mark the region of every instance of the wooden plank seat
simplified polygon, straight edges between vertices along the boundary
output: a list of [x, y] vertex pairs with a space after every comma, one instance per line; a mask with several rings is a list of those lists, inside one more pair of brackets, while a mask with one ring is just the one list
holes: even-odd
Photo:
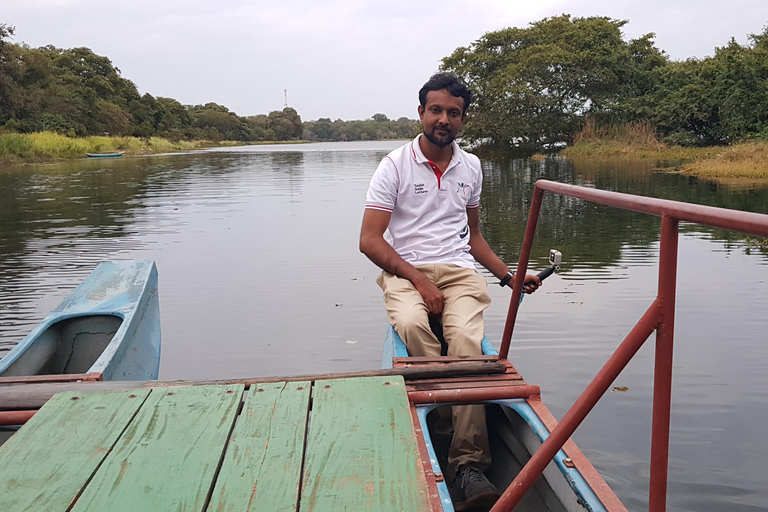
[[297, 510], [301, 511], [368, 510], [387, 512], [429, 510], [428, 490], [402, 376], [252, 384], [241, 407], [244, 385], [169, 387], [125, 391], [67, 392], [56, 395], [0, 449], [0, 510], [69, 511], [109, 510], [114, 511], [157, 510], [194, 511]]

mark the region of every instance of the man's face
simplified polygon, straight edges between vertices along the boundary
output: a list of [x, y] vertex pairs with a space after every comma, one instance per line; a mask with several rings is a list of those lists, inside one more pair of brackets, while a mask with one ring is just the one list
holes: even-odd
[[432, 143], [439, 147], [445, 147], [451, 144], [460, 130], [466, 117], [463, 111], [464, 103], [463, 98], [454, 96], [446, 89], [427, 92], [426, 104], [423, 108], [420, 104], [418, 110], [425, 137]]

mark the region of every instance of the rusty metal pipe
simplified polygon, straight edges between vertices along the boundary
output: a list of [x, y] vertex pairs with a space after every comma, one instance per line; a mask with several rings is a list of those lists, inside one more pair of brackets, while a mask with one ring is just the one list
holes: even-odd
[[[667, 485], [674, 319], [676, 284], [676, 271], [679, 221], [683, 221], [755, 235], [768, 237], [768, 215], [746, 212], [594, 189], [544, 180], [537, 180], [518, 267], [518, 277], [524, 275], [530, 255], [543, 194], [546, 191], [605, 205], [662, 217], [662, 227], [658, 294], [656, 300], [577, 400], [494, 506], [491, 512], [511, 511], [547, 465], [655, 328], [657, 330], [654, 384], [654, 392], [649, 510], [653, 512], [665, 510]], [[507, 357], [518, 309], [523, 284], [516, 279], [500, 351], [500, 358]]]
[[0, 426], [9, 426], [24, 425], [38, 410], [21, 410], [19, 411], [0, 411]]
[[662, 219], [659, 264], [658, 299], [661, 303], [661, 320], [657, 329], [655, 359], [653, 399], [652, 430], [649, 499], [649, 512], [663, 512], [666, 508], [668, 468], [669, 440], [673, 362], [673, 349], [678, 241], [678, 221], [665, 215]]
[[539, 386], [529, 385], [521, 386], [503, 386], [480, 388], [471, 388], [425, 391], [408, 391], [408, 397], [411, 403], [416, 404], [443, 403], [463, 403], [476, 402], [488, 400], [498, 400], [537, 397], [541, 395]]
[[527, 224], [526, 230], [513, 285], [513, 289], [499, 353], [499, 359], [507, 359], [512, 336], [520, 303], [520, 298], [522, 294], [523, 282], [531, 252], [543, 197], [543, 191], [535, 187]]
[[535, 188], [572, 197], [596, 203], [659, 216], [665, 215], [681, 221], [688, 222], [761, 236], [768, 237], [768, 215], [686, 203], [675, 201], [595, 189], [543, 180], [537, 180]]
[[592, 409], [643, 344], [658, 326], [660, 320], [661, 302], [656, 299], [623, 341], [563, 417], [563, 418], [533, 455], [493, 507], [490, 512], [511, 512], [534, 482]]

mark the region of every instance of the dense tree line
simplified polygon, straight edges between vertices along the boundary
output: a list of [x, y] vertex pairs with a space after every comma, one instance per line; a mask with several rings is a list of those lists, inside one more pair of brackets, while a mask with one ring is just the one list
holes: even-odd
[[298, 114], [292, 107], [261, 116], [242, 117], [215, 103], [186, 107], [173, 98], [154, 97], [149, 94], [141, 95], [133, 82], [121, 76], [108, 58], [97, 55], [87, 48], [60, 49], [50, 46], [35, 48], [9, 43], [14, 28], [0, 23], [0, 125], [4, 130], [24, 132], [51, 131], [76, 136], [100, 134], [127, 135], [142, 137], [161, 136], [174, 140], [185, 139], [233, 140], [242, 141], [299, 139], [304, 128]]
[[442, 61], [442, 68], [456, 74], [469, 84], [476, 98], [464, 130], [464, 137], [471, 141], [536, 149], [545, 144], [570, 140], [590, 115], [601, 124], [618, 124], [639, 121], [648, 121], [666, 141], [687, 145], [723, 144], [749, 138], [768, 138], [768, 27], [762, 34], [750, 36], [750, 44], [740, 45], [734, 39], [707, 58], [672, 61], [664, 51], [655, 46], [653, 33], [626, 41], [620, 29], [628, 22], [602, 17], [576, 18], [563, 15], [535, 22], [524, 28], [510, 28], [488, 33], [467, 47], [460, 47]]
[[243, 117], [216, 103], [191, 106], [183, 105], [174, 99], [141, 94], [133, 82], [123, 77], [109, 59], [95, 54], [87, 48], [60, 49], [50, 46], [36, 48], [10, 43], [14, 28], [0, 22], [0, 130], [22, 132], [52, 131], [73, 136], [104, 134], [144, 137], [159, 136], [173, 140], [190, 139], [249, 141], [297, 140], [302, 138], [319, 141], [365, 140], [410, 137], [415, 131], [415, 122], [404, 118], [392, 122], [382, 113], [364, 121], [347, 121], [324, 119], [304, 124], [295, 109], [289, 107], [267, 114]]
[[417, 121], [402, 117], [396, 120], [390, 120], [385, 114], [377, 113], [367, 120], [345, 121], [339, 119], [332, 121], [328, 118], [321, 118], [316, 121], [305, 122], [303, 136], [304, 140], [319, 141], [342, 141], [365, 140], [400, 139], [413, 138], [420, 130], [420, 125]]

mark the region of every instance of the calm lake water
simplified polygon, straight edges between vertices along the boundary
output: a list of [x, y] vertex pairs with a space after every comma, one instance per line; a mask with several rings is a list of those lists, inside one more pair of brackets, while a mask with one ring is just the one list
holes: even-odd
[[[158, 262], [163, 339], [160, 379], [227, 378], [373, 369], [379, 366], [386, 319], [374, 266], [356, 249], [367, 183], [379, 160], [399, 142], [375, 142], [232, 148], [173, 155], [0, 169], [0, 356], [9, 350], [103, 259], [152, 259]], [[768, 446], [763, 433], [768, 417], [768, 256], [742, 235], [684, 224], [680, 240], [668, 510], [679, 511], [768, 511]], [[531, 268], [544, 268], [550, 247], [563, 252], [563, 269], [522, 305], [509, 357], [529, 383], [541, 385], [544, 401], [560, 418], [655, 298], [660, 219], [548, 195], [542, 210]], [[768, 213], [768, 187], [730, 187], [653, 170], [653, 163], [599, 160], [572, 162], [556, 157], [538, 161], [486, 162], [481, 227], [490, 244], [507, 263], [517, 262], [534, 181], [541, 178], [624, 192]], [[653, 363], [653, 337], [613, 384], [628, 390], [608, 393], [576, 433], [575, 440], [630, 510], [647, 510]], [[510, 293], [493, 284], [490, 288], [494, 301], [485, 318], [488, 338], [500, 341]]]

